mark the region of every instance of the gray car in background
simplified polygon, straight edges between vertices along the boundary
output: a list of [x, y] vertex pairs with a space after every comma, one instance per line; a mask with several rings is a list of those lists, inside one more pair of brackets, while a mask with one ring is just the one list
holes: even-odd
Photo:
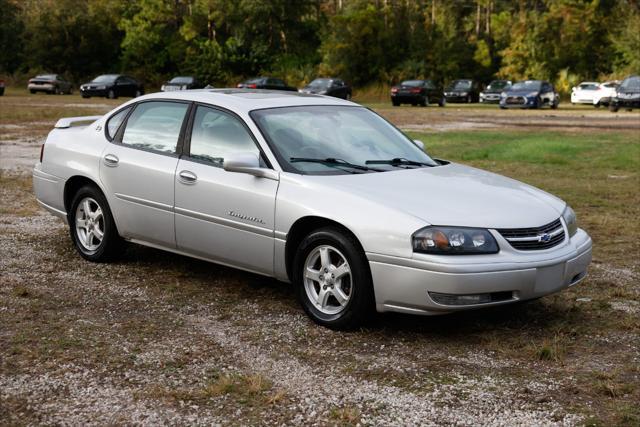
[[147, 95], [127, 102], [103, 116], [60, 119], [44, 144], [41, 158], [33, 170], [35, 195], [39, 204], [68, 222], [71, 238], [81, 257], [97, 262], [108, 261], [121, 253], [123, 240], [239, 268], [294, 284], [305, 312], [317, 323], [339, 330], [361, 325], [373, 310], [427, 315], [501, 305], [537, 298], [573, 286], [585, 278], [591, 258], [591, 239], [577, 224], [573, 210], [557, 197], [513, 179], [429, 156], [419, 141], [413, 141], [377, 114], [355, 103], [329, 97], [274, 91], [230, 89], [170, 92]]

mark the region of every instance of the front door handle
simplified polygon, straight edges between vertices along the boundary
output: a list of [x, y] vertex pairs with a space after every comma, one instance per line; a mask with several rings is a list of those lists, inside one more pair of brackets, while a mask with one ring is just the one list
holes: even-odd
[[106, 166], [113, 167], [117, 166], [119, 161], [118, 157], [112, 154], [108, 154], [104, 156], [104, 163]]
[[197, 176], [192, 172], [186, 170], [182, 170], [184, 171], [179, 172], [179, 181], [183, 183], [188, 185], [195, 184], [197, 180]]

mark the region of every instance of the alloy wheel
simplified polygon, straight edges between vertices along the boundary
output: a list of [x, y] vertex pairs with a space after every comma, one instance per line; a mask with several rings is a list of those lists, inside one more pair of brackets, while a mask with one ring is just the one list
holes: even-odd
[[105, 223], [102, 209], [96, 201], [96, 200], [90, 197], [86, 197], [80, 201], [76, 209], [75, 218], [75, 227], [77, 239], [84, 249], [88, 251], [96, 251], [100, 246], [104, 238], [105, 228]]
[[307, 296], [316, 309], [325, 314], [332, 315], [342, 312], [347, 306], [353, 293], [351, 268], [345, 256], [335, 247], [328, 245], [323, 245], [315, 248], [309, 253], [304, 264], [304, 285]]

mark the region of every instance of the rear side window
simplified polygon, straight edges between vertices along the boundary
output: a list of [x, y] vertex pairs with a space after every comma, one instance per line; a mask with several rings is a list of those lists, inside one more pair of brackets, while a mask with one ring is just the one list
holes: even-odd
[[106, 131], [107, 136], [109, 140], [113, 140], [119, 128], [127, 114], [131, 108], [131, 107], [124, 109], [110, 117], [107, 122]]
[[199, 106], [196, 111], [190, 142], [190, 157], [212, 163], [217, 166], [222, 166], [225, 157], [230, 154], [243, 153], [254, 153], [260, 156], [260, 152], [248, 131], [236, 117], [216, 109]]
[[158, 102], [144, 102], [139, 104], [128, 118], [122, 138], [122, 144], [134, 147], [172, 154], [176, 153], [178, 141], [187, 110], [190, 105], [183, 103], [156, 101]]

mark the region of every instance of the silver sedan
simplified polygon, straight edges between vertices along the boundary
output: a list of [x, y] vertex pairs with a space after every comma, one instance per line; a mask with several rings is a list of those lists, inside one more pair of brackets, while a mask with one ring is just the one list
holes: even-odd
[[314, 321], [337, 330], [360, 325], [373, 310], [421, 314], [436, 314], [504, 304], [541, 297], [577, 284], [586, 276], [591, 257], [592, 239], [577, 226], [575, 214], [565, 202], [539, 189], [492, 173], [430, 157], [419, 141], [413, 141], [374, 112], [351, 102], [323, 96], [253, 90], [206, 90], [151, 94], [126, 103], [104, 116], [60, 119], [46, 141], [33, 172], [35, 193], [39, 204], [69, 222], [71, 237], [81, 257], [100, 263], [118, 256], [128, 241], [239, 268], [294, 283], [304, 309]]

